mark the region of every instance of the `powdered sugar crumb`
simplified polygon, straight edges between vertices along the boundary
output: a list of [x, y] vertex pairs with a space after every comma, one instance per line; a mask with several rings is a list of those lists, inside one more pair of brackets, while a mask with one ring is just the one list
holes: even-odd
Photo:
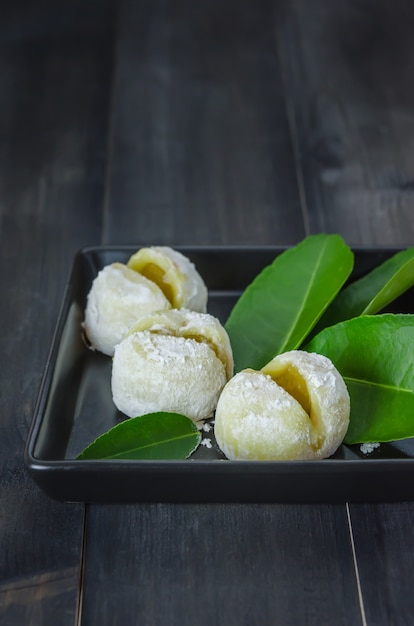
[[203, 440], [202, 438], [201, 445], [202, 445], [209, 449], [213, 448], [212, 447], [212, 443], [210, 438], [204, 438]]
[[361, 444], [360, 449], [363, 454], [369, 454], [373, 452], [374, 450], [380, 446], [380, 443], [376, 442], [369, 442]]

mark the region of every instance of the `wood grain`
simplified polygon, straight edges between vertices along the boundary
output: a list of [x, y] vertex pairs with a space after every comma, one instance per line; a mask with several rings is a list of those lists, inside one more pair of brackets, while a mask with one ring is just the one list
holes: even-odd
[[[414, 93], [411, 82], [414, 66], [412, 35], [414, 20], [413, 6], [400, 0], [391, 4], [383, 1], [372, 2], [307, 3], [302, 0], [281, 3], [276, 27], [292, 133], [294, 139], [305, 210], [311, 232], [340, 232], [351, 245], [414, 245], [413, 153], [414, 149]], [[408, 589], [412, 583], [413, 503], [403, 503], [392, 505], [350, 505], [350, 511], [362, 596], [363, 609], [367, 624], [411, 624], [414, 619], [412, 596]]]
[[[274, 32], [273, 3], [265, 1], [255, 3], [181, 2], [178, 6], [159, 0], [155, 2], [123, 2], [115, 69], [108, 196], [105, 216], [104, 243], [226, 244], [235, 243], [294, 243], [305, 234]], [[315, 623], [330, 624], [333, 612], [337, 624], [360, 623], [360, 610], [345, 507], [174, 505], [140, 505], [132, 506], [88, 506], [82, 614], [82, 626], [136, 621], [148, 624], [251, 624], [253, 610], [255, 623], [274, 624], [276, 614], [283, 624]]]
[[259, 624], [267, 625], [332, 624], [332, 615], [336, 624], [360, 624], [361, 620], [345, 510], [344, 506], [192, 505], [145, 505], [123, 507], [93, 507], [88, 514], [86, 560], [82, 626], [98, 625], [107, 626], [122, 623], [142, 623], [148, 626], [167, 624], [174, 626], [225, 624], [232, 626]]
[[120, 21], [113, 103], [109, 198], [104, 241], [115, 243], [166, 243], [173, 244], [294, 243], [305, 234], [296, 182], [295, 168], [279, 71], [278, 58], [272, 20], [272, 4], [269, 0], [229, 2], [213, 1], [169, 3], [164, 0], [144, 0], [138, 3], [126, 0], [123, 4]]
[[414, 25], [414, 5], [401, 0], [391, 3], [384, 0], [375, 3], [350, 0], [332, 3], [324, 2], [310, 3], [305, 0], [293, 0], [279, 3], [276, 25], [288, 107], [307, 219], [311, 232], [337, 232], [343, 235], [350, 245], [412, 245], [414, 241], [414, 196], [413, 192], [414, 170], [412, 155], [414, 150], [414, 92], [411, 79], [414, 72], [414, 50], [412, 44], [412, 33]]
[[84, 514], [83, 506], [54, 503], [39, 491], [23, 468], [23, 448], [73, 254], [79, 247], [99, 241], [101, 236], [107, 129], [113, 40], [111, 3], [103, 3], [99, 17], [82, 15], [81, 3], [62, 2], [58, 11], [51, 1], [36, 9], [29, 3], [10, 4], [3, 13], [0, 28], [0, 230], [2, 304], [0, 308], [1, 348], [4, 365], [0, 385], [2, 434], [0, 441], [0, 622], [6, 624], [74, 624], [77, 615]]
[[396, 626], [407, 626], [414, 621], [414, 599], [412, 591], [414, 580], [413, 564], [414, 560], [414, 506], [412, 502], [375, 505], [354, 505], [350, 507], [354, 540], [367, 624], [392, 624]]

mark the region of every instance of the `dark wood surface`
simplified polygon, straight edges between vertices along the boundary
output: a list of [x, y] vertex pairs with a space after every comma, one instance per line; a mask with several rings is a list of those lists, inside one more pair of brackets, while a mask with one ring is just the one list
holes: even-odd
[[2, 292], [0, 319], [3, 365], [0, 378], [0, 624], [15, 625], [215, 624], [406, 625], [414, 623], [414, 507], [412, 503], [341, 505], [142, 504], [130, 505], [87, 505], [54, 502], [41, 492], [24, 470], [23, 449], [73, 255], [82, 246], [101, 244], [294, 244], [311, 232], [339, 232], [350, 245], [414, 245], [414, 49], [412, 45], [414, 10], [408, 2], [342, 0], [337, 2], [219, 0], [173, 3], [162, 0], [81, 2], [41, 0], [5, 4], [0, 23], [0, 284]]

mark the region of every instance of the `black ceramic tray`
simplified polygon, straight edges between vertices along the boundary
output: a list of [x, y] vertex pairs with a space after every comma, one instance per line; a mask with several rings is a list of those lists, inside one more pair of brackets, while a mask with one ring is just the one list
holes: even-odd
[[[202, 444], [191, 459], [183, 461], [77, 461], [76, 457], [86, 445], [122, 419], [113, 404], [110, 389], [111, 358], [87, 349], [82, 339], [81, 326], [86, 297], [93, 279], [103, 266], [116, 261], [125, 262], [140, 246], [132, 247], [96, 247], [83, 250], [75, 258], [47, 363], [25, 450], [25, 462], [33, 478], [50, 497], [66, 501], [101, 502], [137, 502], [141, 501], [180, 502], [366, 502], [414, 500], [414, 439], [382, 445], [369, 454], [363, 453], [360, 446], [341, 446], [334, 457], [320, 461], [280, 462], [234, 462], [224, 459], [216, 445], [211, 431], [204, 436], [211, 440], [211, 447]], [[209, 289], [209, 312], [224, 322], [243, 288], [285, 248], [277, 247], [176, 247], [196, 264]], [[355, 250], [355, 267], [353, 278], [361, 276], [393, 254], [397, 250]], [[414, 294], [411, 290], [392, 305], [391, 311], [414, 312]]]

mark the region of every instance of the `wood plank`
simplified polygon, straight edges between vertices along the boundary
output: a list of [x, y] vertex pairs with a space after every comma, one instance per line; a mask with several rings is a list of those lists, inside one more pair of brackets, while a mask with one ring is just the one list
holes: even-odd
[[377, 505], [354, 505], [350, 506], [353, 533], [367, 625], [382, 624], [393, 624], [393, 626], [404, 626], [414, 622], [414, 599], [412, 591], [414, 582], [413, 564], [414, 560], [414, 502]]
[[268, 0], [258, 2], [207, 0], [195, 4], [189, 0], [171, 4], [163, 0], [124, 3], [120, 23], [113, 110], [112, 154], [110, 172], [110, 195], [104, 240], [113, 243], [207, 243], [211, 244], [248, 243], [295, 243], [305, 234], [296, 182], [295, 168], [279, 71], [276, 44], [272, 24], [272, 3]]
[[[273, 2], [208, 2], [171, 4], [163, 0], [124, 3], [120, 24], [113, 104], [109, 194], [103, 240], [108, 243], [223, 244], [295, 242], [305, 235], [273, 28]], [[82, 615], [82, 625], [138, 622], [148, 624], [228, 624], [275, 623], [295, 624], [308, 623], [335, 624], [360, 623], [360, 610], [345, 506], [232, 505], [141, 504], [125, 506], [88, 505]]]
[[29, 478], [23, 467], [23, 448], [68, 273], [75, 250], [85, 245], [99, 242], [101, 237], [109, 99], [113, 50], [113, 11], [111, 2], [95, 3], [96, 15], [83, 15], [81, 2], [61, 2], [58, 9], [52, 1], [40, 3], [9, 3], [3, 11], [0, 26], [0, 229], [2, 305], [0, 309], [1, 351], [4, 361], [1, 378], [2, 432], [0, 445], [0, 622], [6, 624], [46, 624], [73, 625], [77, 619], [84, 513], [84, 506], [58, 503], [47, 498]]
[[[290, 114], [310, 231], [340, 232], [353, 245], [414, 245], [413, 195], [414, 129], [412, 74], [414, 70], [414, 52], [412, 46], [412, 32], [414, 25], [414, 6], [399, 0], [391, 4], [381, 0], [375, 3], [347, 1], [340, 3], [307, 3], [303, 0], [291, 0], [280, 12], [276, 25]], [[413, 583], [413, 503], [398, 503], [391, 505], [349, 505], [366, 624], [410, 624], [414, 618], [414, 605], [410, 589]]]
[[103, 626], [119, 623], [144, 623], [148, 626], [167, 624], [174, 626], [225, 624], [230, 626], [288, 624], [333, 624], [344, 625], [361, 623], [345, 508], [341, 506], [191, 505], [148, 504], [124, 507], [90, 507], [87, 526], [87, 543], [82, 626], [91, 626], [98, 623]]
[[414, 5], [401, 0], [391, 3], [383, 0], [373, 3], [353, 0], [331, 3], [326, 2], [310, 3], [305, 0], [292, 0], [287, 3], [278, 3], [276, 26], [291, 123], [296, 145], [296, 157], [300, 168], [304, 200], [310, 232], [339, 232], [352, 245], [412, 245], [414, 240], [413, 154], [414, 150], [414, 90], [412, 84], [414, 69], [414, 52], [412, 44], [412, 33], [414, 25]]

